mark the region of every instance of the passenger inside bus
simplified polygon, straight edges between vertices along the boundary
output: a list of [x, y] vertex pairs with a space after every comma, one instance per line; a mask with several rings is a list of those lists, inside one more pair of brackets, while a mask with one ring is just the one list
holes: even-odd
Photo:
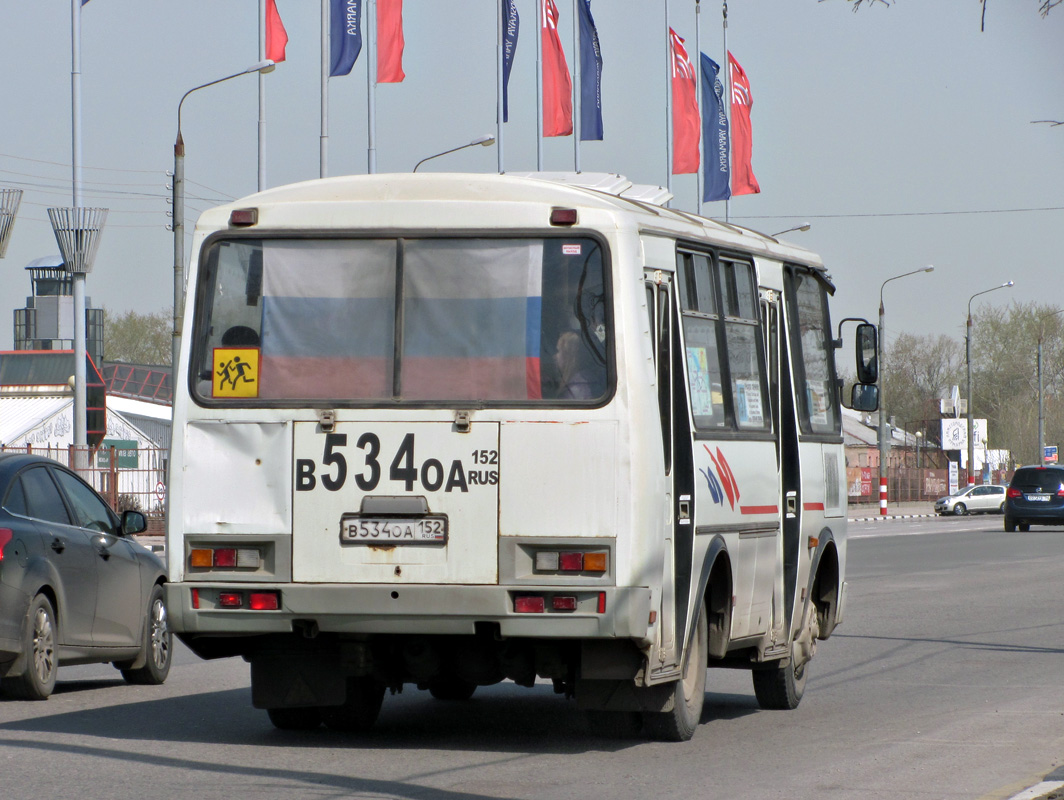
[[560, 374], [558, 397], [562, 399], [584, 400], [599, 397], [605, 389], [605, 382], [602, 367], [594, 361], [592, 355], [576, 331], [565, 331], [558, 337], [555, 362]]

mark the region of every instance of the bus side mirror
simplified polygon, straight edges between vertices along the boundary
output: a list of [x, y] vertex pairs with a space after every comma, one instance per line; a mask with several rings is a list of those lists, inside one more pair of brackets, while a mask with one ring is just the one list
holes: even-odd
[[877, 330], [875, 326], [869, 323], [864, 323], [857, 326], [856, 337], [856, 360], [857, 380], [859, 384], [874, 384], [878, 381]]
[[851, 389], [850, 406], [853, 410], [864, 412], [872, 412], [877, 410], [879, 405], [879, 387], [874, 385], [857, 383], [853, 385]]

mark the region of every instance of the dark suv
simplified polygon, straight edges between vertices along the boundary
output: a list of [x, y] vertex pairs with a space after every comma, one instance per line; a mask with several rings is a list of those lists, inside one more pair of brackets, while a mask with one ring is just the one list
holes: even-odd
[[1021, 467], [1015, 473], [1009, 485], [1006, 495], [1004, 515], [1004, 531], [1011, 532], [1017, 529], [1028, 532], [1031, 524], [1064, 525], [1064, 466], [1049, 465]]

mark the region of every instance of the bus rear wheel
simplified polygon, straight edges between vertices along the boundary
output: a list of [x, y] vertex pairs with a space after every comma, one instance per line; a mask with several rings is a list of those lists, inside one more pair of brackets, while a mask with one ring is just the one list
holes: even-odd
[[347, 679], [347, 695], [343, 705], [323, 708], [323, 721], [329, 729], [352, 732], [361, 732], [369, 730], [377, 720], [382, 704], [385, 688], [384, 684], [376, 681], [369, 677], [352, 677]]
[[808, 676], [807, 669], [815, 649], [816, 640], [819, 634], [818, 618], [814, 604], [809, 602], [805, 611], [802, 630], [791, 645], [791, 653], [789, 658], [754, 670], [752, 674], [756, 699], [760, 707], [765, 710], [793, 710], [797, 708], [804, 694]]
[[699, 609], [699, 616], [681, 679], [674, 683], [672, 709], [664, 712], [643, 712], [644, 730], [653, 738], [668, 741], [686, 741], [691, 739], [699, 723], [704, 703], [708, 652], [708, 631], [706, 610], [704, 600]]

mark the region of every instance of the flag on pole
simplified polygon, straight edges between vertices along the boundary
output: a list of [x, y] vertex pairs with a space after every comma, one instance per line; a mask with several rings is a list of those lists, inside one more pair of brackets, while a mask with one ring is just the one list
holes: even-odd
[[731, 198], [729, 156], [729, 127], [723, 99], [723, 87], [719, 77], [719, 65], [704, 53], [700, 53], [702, 91], [702, 130], [704, 175], [703, 202], [725, 200]]
[[330, 17], [330, 50], [331, 54], [330, 77], [349, 74], [360, 53], [362, 45], [361, 20], [361, 8], [362, 0], [331, 0]]
[[543, 135], [547, 137], [571, 135], [573, 130], [572, 109], [572, 84], [557, 28], [559, 13], [554, 0], [543, 0], [541, 26], [543, 58], [542, 68], [543, 74]]
[[265, 57], [279, 64], [285, 60], [285, 50], [288, 40], [288, 36], [277, 9], [275, 0], [266, 0], [265, 11]]
[[377, 83], [395, 83], [402, 82], [405, 76], [402, 66], [402, 60], [405, 43], [402, 24], [402, 0], [377, 0]]
[[699, 136], [700, 122], [695, 89], [695, 74], [684, 45], [684, 40], [670, 26], [669, 31], [672, 57], [671, 62], [673, 146], [672, 174], [696, 173], [699, 166]]
[[579, 66], [580, 70], [580, 140], [603, 140], [603, 133], [601, 98], [601, 83], [602, 61], [600, 45], [594, 21], [591, 15], [590, 0], [579, 0], [578, 5], [580, 40]]
[[752, 154], [752, 131], [750, 115], [752, 104], [752, 97], [748, 76], [729, 51], [728, 56], [730, 69], [731, 91], [732, 195], [757, 193], [761, 190], [752, 170], [751, 160]]
[[516, 0], [500, 0], [502, 5], [503, 25], [503, 122], [508, 122], [508, 83], [517, 45], [519, 32], [519, 17], [516, 5]]

